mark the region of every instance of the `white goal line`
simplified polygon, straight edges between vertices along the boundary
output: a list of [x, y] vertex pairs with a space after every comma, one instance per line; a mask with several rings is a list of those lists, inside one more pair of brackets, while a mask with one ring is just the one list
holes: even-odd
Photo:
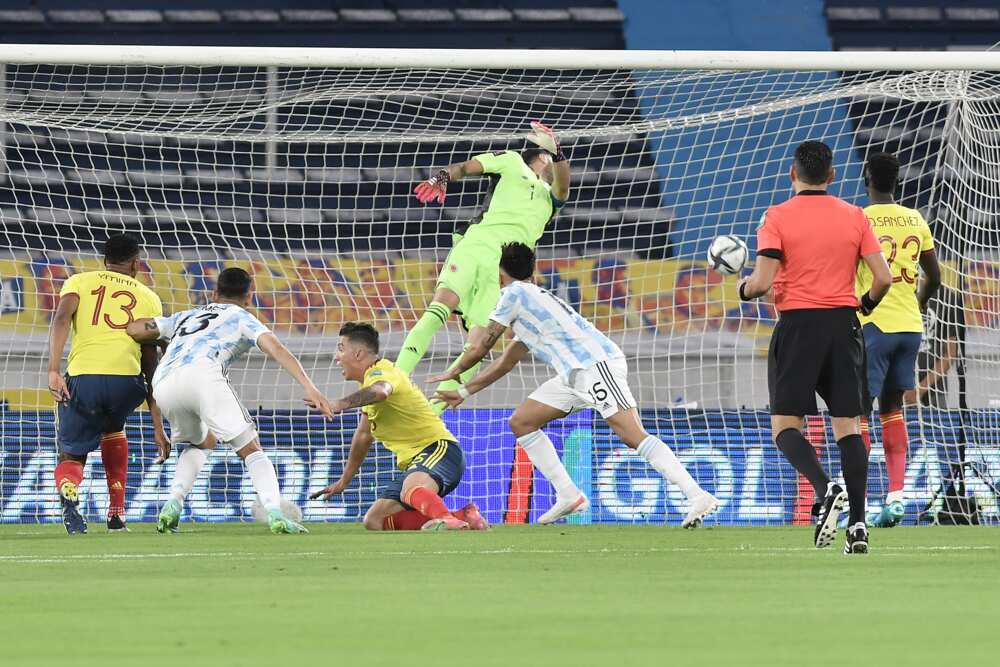
[[177, 46], [0, 44], [0, 63], [15, 64], [159, 66], [232, 66], [385, 69], [537, 69], [668, 70], [700, 69], [742, 71], [771, 69], [805, 71], [969, 70], [1000, 71], [1000, 51], [938, 52], [916, 51], [829, 52], [798, 51], [556, 50], [451, 49], [387, 49]]

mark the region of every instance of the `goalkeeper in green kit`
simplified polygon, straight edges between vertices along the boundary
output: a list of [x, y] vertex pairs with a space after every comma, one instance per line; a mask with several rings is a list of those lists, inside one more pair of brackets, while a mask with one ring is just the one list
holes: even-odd
[[[407, 336], [395, 365], [410, 375], [425, 353], [434, 335], [455, 311], [460, 314], [469, 333], [469, 341], [474, 342], [485, 334], [485, 327], [500, 295], [499, 264], [502, 246], [511, 243], [521, 243], [533, 249], [550, 219], [569, 197], [570, 168], [554, 133], [541, 123], [533, 122], [528, 139], [538, 146], [520, 152], [506, 151], [477, 155], [467, 161], [451, 165], [417, 186], [414, 191], [419, 202], [444, 204], [448, 183], [466, 177], [488, 174], [494, 181], [482, 212], [453, 247], [442, 268], [431, 303]], [[456, 389], [457, 382], [444, 382], [438, 389]], [[463, 381], [477, 372], [478, 365], [460, 376]], [[435, 403], [436, 408], [443, 410], [446, 405]]]

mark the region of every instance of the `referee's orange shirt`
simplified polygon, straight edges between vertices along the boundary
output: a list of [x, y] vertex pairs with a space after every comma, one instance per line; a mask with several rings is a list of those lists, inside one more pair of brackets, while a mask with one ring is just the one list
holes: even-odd
[[783, 203], [767, 210], [758, 229], [758, 256], [768, 250], [780, 252], [781, 264], [773, 284], [774, 305], [777, 310], [815, 309], [859, 306], [854, 286], [858, 262], [862, 256], [881, 252], [881, 248], [862, 209], [822, 191], [807, 189]]

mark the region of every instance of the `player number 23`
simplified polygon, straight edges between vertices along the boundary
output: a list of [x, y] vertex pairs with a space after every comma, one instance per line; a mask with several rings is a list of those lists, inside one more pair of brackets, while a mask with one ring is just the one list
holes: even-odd
[[[885, 235], [878, 238], [880, 243], [889, 245], [890, 252], [887, 258], [887, 263], [892, 266], [896, 258], [898, 250], [901, 249], [905, 252], [909, 246], [915, 247], [911, 258], [914, 262], [918, 261], [921, 249], [921, 245], [920, 238], [912, 235], [905, 238], [898, 247], [893, 237]], [[906, 282], [910, 284], [915, 284], [918, 276], [910, 274], [905, 266], [900, 266], [900, 276], [893, 276], [893, 283]]]
[[[124, 321], [117, 322], [107, 313], [103, 313], [103, 322], [112, 329], [125, 329], [134, 319], [133, 310], [137, 304], [137, 300], [134, 294], [125, 290], [118, 290], [110, 294], [111, 300], [125, 299], [124, 303], [114, 303], [125, 315]], [[90, 293], [97, 297], [91, 324], [96, 327], [101, 320], [102, 310], [105, 299], [107, 287], [103, 285]]]

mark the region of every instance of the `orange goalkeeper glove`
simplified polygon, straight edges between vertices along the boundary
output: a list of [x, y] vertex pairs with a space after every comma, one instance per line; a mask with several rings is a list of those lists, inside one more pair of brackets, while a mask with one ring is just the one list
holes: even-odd
[[443, 204], [446, 196], [447, 185], [450, 179], [450, 175], [447, 170], [442, 169], [434, 176], [418, 184], [414, 190], [417, 200], [425, 204], [432, 202], [436, 199], [438, 204]]

